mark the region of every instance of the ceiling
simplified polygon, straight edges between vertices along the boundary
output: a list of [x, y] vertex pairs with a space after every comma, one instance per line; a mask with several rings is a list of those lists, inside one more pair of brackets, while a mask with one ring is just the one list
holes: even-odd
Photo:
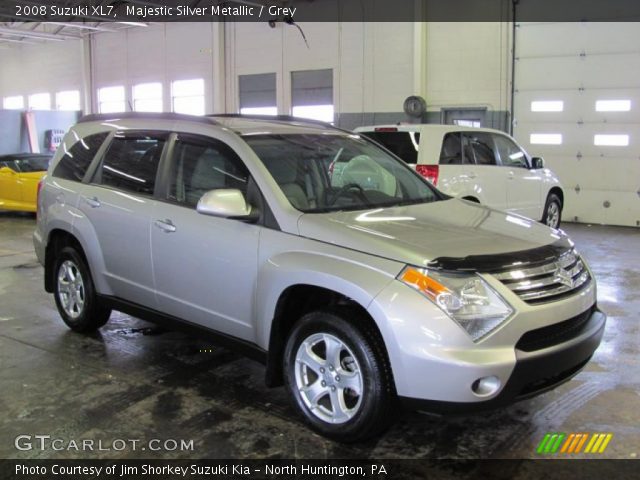
[[[106, 12], [106, 7], [111, 6], [120, 9], [127, 4], [139, 6], [160, 7], [165, 7], [167, 3], [163, 0], [58, 0], [54, 2], [44, 2], [36, 0], [14, 0], [10, 2], [0, 1], [0, 47], [6, 48], [11, 46], [80, 39], [93, 34], [103, 32], [114, 32], [126, 29], [150, 26], [151, 22], [137, 21], [103, 21], [104, 18], [92, 15], [92, 7], [103, 7]], [[74, 16], [63, 17], [57, 16], [49, 21], [43, 21], [41, 17], [17, 16], [17, 8], [40, 8], [45, 5], [49, 8], [52, 4], [58, 7], [64, 7], [85, 6], [86, 8]], [[193, 8], [205, 3], [234, 3], [262, 7], [258, 0], [183, 0], [182, 4]], [[274, 0], [272, 3], [277, 5], [287, 3], [287, 0]]]
[[[41, 17], [17, 16], [17, 7], [37, 7], [45, 3], [29, 0], [14, 0], [10, 2], [0, 2], [0, 46], [8, 46], [62, 41], [82, 38], [88, 35], [101, 32], [113, 32], [129, 28], [149, 26], [147, 22], [103, 22], [101, 18], [91, 15], [91, 8], [86, 15], [62, 17], [58, 16], [50, 21], [42, 21]], [[131, 4], [157, 6], [159, 2], [136, 0], [98, 0], [90, 2], [83, 0], [59, 0], [54, 3], [57, 7], [70, 7], [89, 4], [98, 6], [103, 5], [130, 3]]]

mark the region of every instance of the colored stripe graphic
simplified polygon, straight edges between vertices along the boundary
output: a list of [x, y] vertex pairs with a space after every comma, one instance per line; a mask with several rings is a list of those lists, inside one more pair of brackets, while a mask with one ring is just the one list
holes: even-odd
[[551, 436], [552, 435], [547, 433], [542, 440], [539, 445], [537, 449], [537, 453], [540, 454], [544, 452], [544, 449], [547, 443]]
[[614, 435], [610, 433], [606, 435], [605, 439], [602, 444], [598, 453], [603, 453], [611, 440], [613, 436]]
[[583, 433], [580, 441], [576, 447], [575, 453], [580, 453], [581, 450], [583, 446], [588, 438], [588, 434], [587, 433]]
[[555, 454], [557, 451], [566, 435], [563, 433], [559, 433], [556, 441], [553, 446], [551, 450], [551, 453]]
[[582, 452], [585, 445], [584, 453], [603, 453], [606, 449], [613, 437], [613, 433], [596, 433], [592, 434], [586, 433], [571, 433], [569, 434], [553, 432], [545, 434], [536, 451], [539, 454], [554, 454], [558, 453], [567, 454], [578, 454]]

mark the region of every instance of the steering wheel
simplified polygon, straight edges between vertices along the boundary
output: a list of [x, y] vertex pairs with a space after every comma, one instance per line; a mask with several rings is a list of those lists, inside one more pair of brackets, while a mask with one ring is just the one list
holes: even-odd
[[358, 190], [358, 196], [366, 203], [368, 201], [364, 193], [364, 189], [360, 185], [356, 183], [348, 183], [343, 186], [336, 192], [334, 193], [332, 198], [328, 201], [328, 205], [334, 205], [338, 198], [343, 195], [347, 192], [351, 190]]

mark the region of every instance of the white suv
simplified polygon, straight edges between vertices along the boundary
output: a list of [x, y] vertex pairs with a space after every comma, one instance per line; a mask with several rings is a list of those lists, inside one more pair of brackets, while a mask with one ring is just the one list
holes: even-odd
[[555, 174], [545, 167], [542, 158], [530, 156], [513, 138], [498, 130], [447, 125], [406, 124], [358, 127], [356, 131], [378, 142], [409, 164], [446, 194], [480, 203], [501, 210], [513, 212], [542, 222], [556, 229], [560, 223], [564, 197], [561, 184]]

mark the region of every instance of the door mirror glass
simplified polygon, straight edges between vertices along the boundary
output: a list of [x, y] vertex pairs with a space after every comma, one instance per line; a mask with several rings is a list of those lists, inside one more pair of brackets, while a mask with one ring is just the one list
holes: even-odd
[[544, 164], [544, 159], [541, 157], [533, 157], [532, 160], [532, 168], [535, 169], [543, 169], [545, 165]]
[[198, 212], [202, 214], [225, 218], [232, 218], [249, 221], [257, 220], [257, 211], [249, 205], [241, 191], [237, 189], [217, 189], [209, 191], [202, 196], [198, 202], [196, 208]]

